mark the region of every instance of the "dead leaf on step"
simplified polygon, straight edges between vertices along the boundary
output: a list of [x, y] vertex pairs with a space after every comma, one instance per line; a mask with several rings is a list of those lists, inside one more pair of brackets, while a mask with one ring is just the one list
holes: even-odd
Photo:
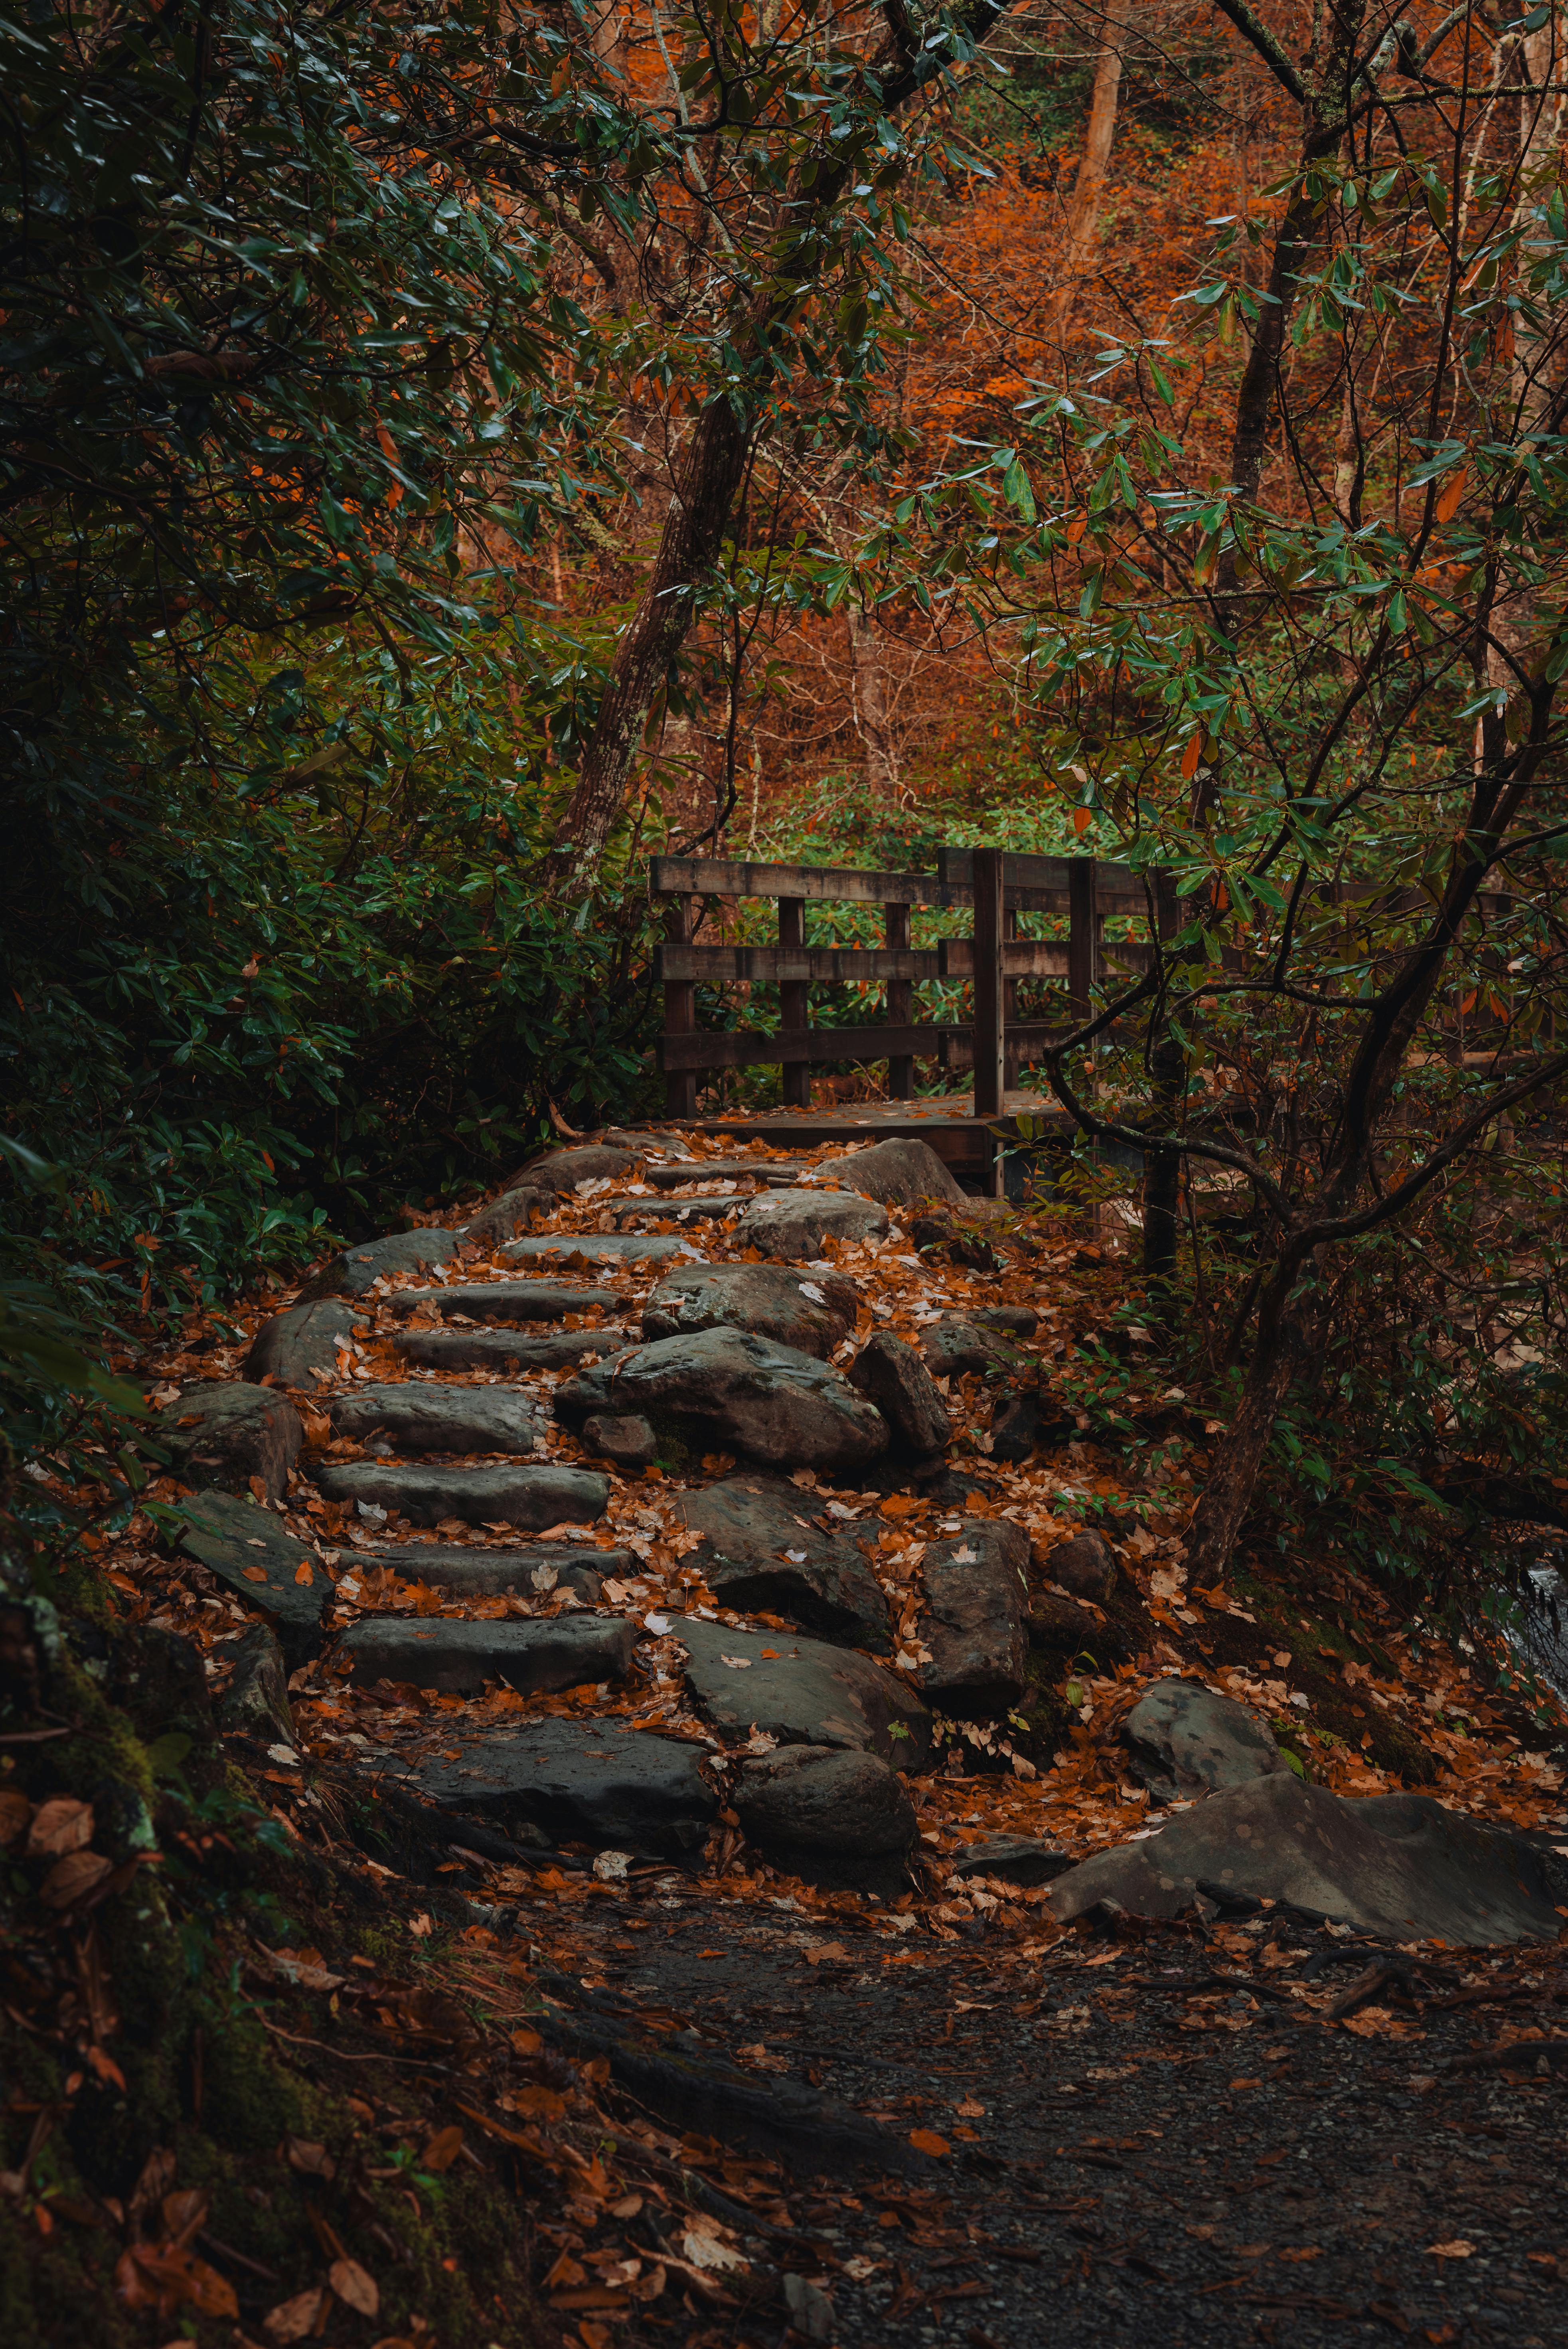
[[76, 1798], [60, 1796], [46, 1801], [33, 1816], [26, 1849], [28, 1857], [57, 1857], [80, 1850], [90, 1842], [94, 1830], [94, 1815], [90, 1805]]
[[379, 2293], [377, 2285], [366, 2271], [355, 2261], [342, 2259], [332, 2263], [328, 2279], [332, 2290], [338, 2299], [362, 2315], [374, 2318], [379, 2308]]
[[317, 2287], [305, 2291], [273, 2307], [263, 2319], [263, 2328], [275, 2343], [290, 2345], [305, 2338], [315, 2330], [327, 2296], [324, 2289]]

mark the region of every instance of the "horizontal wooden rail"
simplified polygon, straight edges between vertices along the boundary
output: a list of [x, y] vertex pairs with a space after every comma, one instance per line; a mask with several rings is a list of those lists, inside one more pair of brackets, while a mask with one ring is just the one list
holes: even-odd
[[[971, 908], [975, 898], [969, 883], [946, 883], [937, 875], [679, 857], [650, 859], [650, 892], [655, 895], [692, 895], [809, 900], [812, 902], [914, 905], [940, 910]], [[1009, 911], [1068, 912], [1068, 894], [1059, 887], [1044, 888], [1006, 884], [1004, 902]], [[1119, 897], [1101, 910], [1129, 913], [1143, 910], [1143, 898]]]
[[660, 980], [730, 984], [740, 982], [844, 984], [934, 980], [941, 975], [938, 951], [911, 949], [665, 945], [655, 950], [655, 975]]
[[[1001, 968], [1004, 979], [1030, 978], [1068, 980], [1070, 977], [1070, 949], [1068, 944], [1025, 940], [1006, 940], [1001, 947]], [[937, 951], [942, 978], [970, 978], [974, 972], [974, 941], [954, 938], [940, 942]], [[1101, 944], [1101, 959], [1138, 973], [1146, 970], [1152, 962], [1152, 947], [1147, 943], [1118, 942]]]
[[717, 1068], [736, 1068], [843, 1060], [873, 1061], [907, 1056], [937, 1057], [946, 1037], [969, 1037], [969, 1028], [923, 1025], [798, 1029], [769, 1035], [741, 1031], [665, 1034], [659, 1043], [660, 1066], [666, 1073]]

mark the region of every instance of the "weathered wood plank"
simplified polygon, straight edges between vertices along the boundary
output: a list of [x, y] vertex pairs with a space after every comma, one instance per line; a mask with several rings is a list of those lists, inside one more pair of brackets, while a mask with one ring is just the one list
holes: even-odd
[[841, 1060], [872, 1061], [903, 1057], [937, 1058], [944, 1036], [970, 1034], [967, 1028], [953, 1029], [932, 1025], [797, 1029], [769, 1036], [743, 1031], [710, 1032], [664, 1036], [659, 1041], [659, 1064], [665, 1071], [823, 1062]]
[[975, 1108], [977, 1116], [995, 1116], [1000, 1112], [1004, 1092], [1003, 908], [1003, 856], [998, 850], [981, 848], [972, 854], [972, 868], [975, 900], [973, 957], [973, 1045]]
[[940, 976], [938, 951], [854, 948], [685, 945], [661, 947], [655, 950], [656, 976], [665, 981], [680, 979], [715, 984], [744, 982], [841, 984], [930, 981]]
[[[1073, 869], [1085, 864], [1084, 859], [1008, 853], [1004, 853], [1004, 887], [1035, 891], [1056, 900], [1050, 910], [1068, 910]], [[1127, 864], [1096, 861], [1095, 876], [1098, 908], [1102, 913], [1141, 913], [1147, 911], [1147, 900], [1140, 877]], [[948, 887], [972, 884], [974, 849], [944, 847], [938, 851], [938, 878]]]
[[[968, 907], [974, 901], [969, 884], [944, 884], [938, 876], [714, 859], [658, 857], [649, 860], [649, 887], [654, 895], [689, 894], [741, 897], [796, 898], [814, 902], [902, 904], [943, 909]], [[1006, 885], [1004, 904], [1019, 911], [1064, 912], [1068, 908], [1066, 890]], [[1137, 911], [1143, 901], [1120, 910]]]

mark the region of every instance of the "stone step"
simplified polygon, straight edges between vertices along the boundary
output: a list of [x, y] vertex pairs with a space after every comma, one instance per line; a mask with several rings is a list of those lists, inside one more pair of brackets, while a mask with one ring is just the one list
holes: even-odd
[[[354, 1549], [353, 1567], [387, 1568], [406, 1580], [422, 1582], [468, 1599], [502, 1595], [537, 1596], [552, 1587], [570, 1591], [589, 1605], [598, 1603], [603, 1577], [636, 1577], [643, 1569], [631, 1550], [586, 1548], [579, 1545], [538, 1543], [504, 1549], [434, 1543], [407, 1543]], [[535, 1582], [538, 1575], [554, 1575], [555, 1584]]]
[[436, 1330], [406, 1331], [393, 1338], [393, 1350], [402, 1359], [423, 1367], [452, 1372], [478, 1370], [531, 1371], [571, 1367], [592, 1356], [602, 1360], [635, 1341], [623, 1332], [564, 1332], [539, 1339], [521, 1338], [503, 1327], [472, 1330]]
[[509, 1261], [546, 1262], [579, 1257], [587, 1263], [617, 1264], [665, 1260], [691, 1253], [690, 1243], [675, 1235], [643, 1235], [622, 1233], [588, 1233], [573, 1235], [536, 1236], [506, 1244], [501, 1252]]
[[395, 1761], [382, 1766], [423, 1798], [450, 1812], [486, 1819], [509, 1831], [532, 1826], [558, 1840], [580, 1841], [624, 1851], [677, 1857], [700, 1846], [718, 1809], [718, 1797], [701, 1775], [702, 1745], [646, 1732], [623, 1730], [613, 1722], [587, 1723], [544, 1718], [515, 1729], [449, 1736], [449, 1752], [410, 1765]]
[[695, 1708], [722, 1736], [746, 1743], [754, 1728], [769, 1733], [781, 1744], [802, 1744], [874, 1752], [905, 1772], [923, 1768], [930, 1748], [931, 1724], [927, 1707], [893, 1674], [857, 1652], [792, 1634], [739, 1630], [688, 1615], [673, 1619], [672, 1631], [686, 1650], [686, 1688]]
[[691, 1199], [634, 1199], [614, 1208], [617, 1222], [624, 1226], [642, 1216], [686, 1223], [720, 1220], [749, 1205], [756, 1193], [746, 1191]]
[[544, 1423], [538, 1401], [523, 1388], [503, 1386], [454, 1387], [433, 1381], [411, 1381], [406, 1383], [365, 1385], [333, 1397], [328, 1407], [334, 1434], [363, 1442], [375, 1450], [450, 1454], [531, 1453]]
[[886, 1599], [850, 1533], [827, 1532], [812, 1519], [820, 1503], [783, 1477], [751, 1470], [682, 1495], [677, 1506], [686, 1526], [702, 1537], [701, 1546], [689, 1556], [719, 1605], [738, 1611], [779, 1613], [830, 1640], [885, 1651], [891, 1636]]
[[336, 1652], [350, 1659], [354, 1681], [367, 1684], [382, 1679], [446, 1694], [479, 1695], [488, 1681], [502, 1681], [521, 1694], [545, 1693], [590, 1683], [624, 1679], [631, 1667], [637, 1637], [635, 1627], [626, 1618], [578, 1614], [531, 1620], [475, 1621], [458, 1619], [367, 1617], [350, 1628], [339, 1641]]
[[601, 1288], [573, 1288], [560, 1283], [502, 1280], [492, 1283], [458, 1283], [395, 1292], [386, 1299], [387, 1309], [403, 1318], [433, 1307], [444, 1316], [461, 1314], [475, 1320], [523, 1324], [534, 1321], [561, 1321], [573, 1313], [614, 1309], [619, 1301], [615, 1292]]
[[266, 1619], [274, 1630], [291, 1670], [315, 1656], [322, 1646], [321, 1619], [334, 1586], [317, 1550], [287, 1529], [278, 1515], [249, 1498], [218, 1491], [196, 1492], [178, 1505], [184, 1522], [180, 1546]]
[[324, 1464], [315, 1473], [318, 1488], [326, 1499], [365, 1504], [403, 1516], [414, 1524], [433, 1526], [449, 1517], [472, 1524], [509, 1524], [534, 1533], [558, 1524], [590, 1524], [603, 1515], [608, 1497], [608, 1481], [598, 1474], [552, 1465], [468, 1465], [361, 1461]]

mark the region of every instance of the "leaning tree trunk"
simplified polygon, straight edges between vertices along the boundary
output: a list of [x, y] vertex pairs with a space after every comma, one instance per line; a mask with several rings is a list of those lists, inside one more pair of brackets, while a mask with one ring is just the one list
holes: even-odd
[[1288, 1392], [1309, 1361], [1313, 1333], [1304, 1306], [1292, 1300], [1301, 1263], [1294, 1253], [1281, 1258], [1260, 1299], [1258, 1330], [1240, 1405], [1214, 1455], [1212, 1470], [1199, 1498], [1186, 1544], [1188, 1578], [1194, 1584], [1217, 1582], [1226, 1568], [1251, 1506], [1272, 1434]]
[[1086, 275], [1099, 241], [1100, 202], [1116, 128], [1128, 0], [1113, 0], [1105, 18], [1102, 44], [1097, 64], [1084, 150], [1076, 176], [1066, 233], [1057, 323], [1058, 336], [1067, 331], [1082, 279]]

